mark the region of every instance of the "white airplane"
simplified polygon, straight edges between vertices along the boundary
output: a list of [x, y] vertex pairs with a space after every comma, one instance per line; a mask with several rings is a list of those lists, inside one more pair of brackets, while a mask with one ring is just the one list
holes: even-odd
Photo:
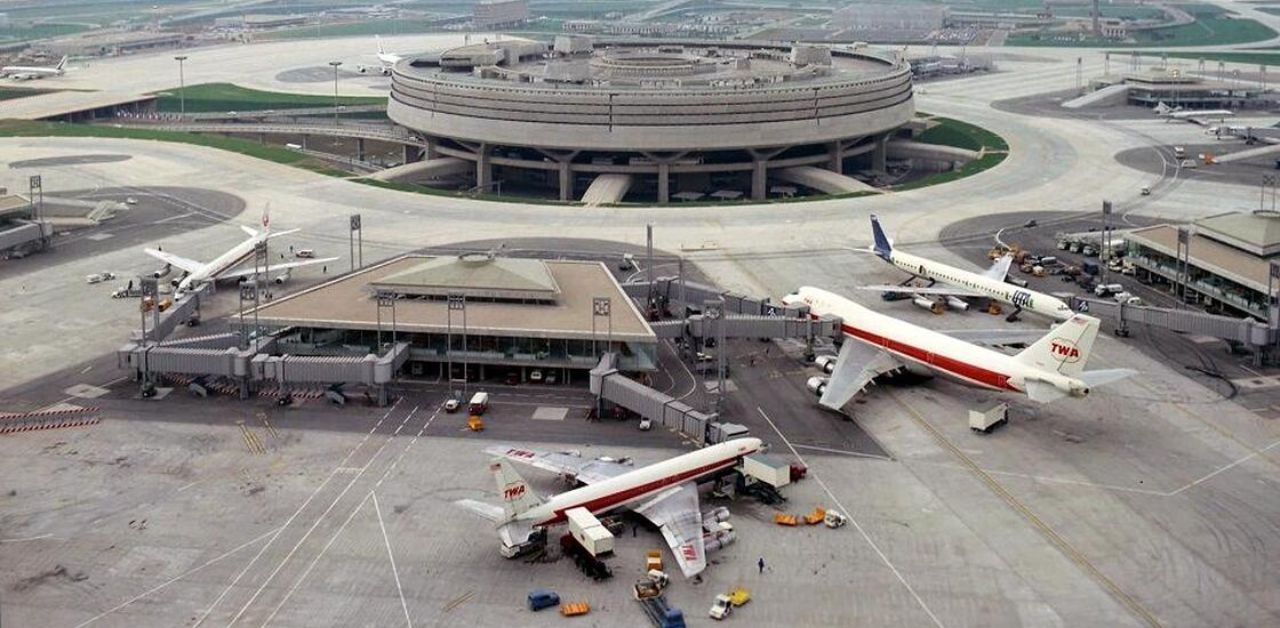
[[[220, 280], [236, 279], [256, 274], [253, 268], [237, 271], [231, 270], [252, 256], [257, 245], [270, 239], [297, 232], [297, 229], [274, 232], [270, 230], [269, 215], [264, 212], [262, 223], [264, 228], [261, 232], [247, 226], [240, 226], [250, 237], [211, 261], [203, 263], [157, 249], [145, 248], [146, 253], [166, 263], [165, 269], [152, 273], [157, 279], [167, 274], [172, 266], [185, 271], [183, 276], [173, 281], [175, 287], [174, 300], [204, 284]], [[264, 269], [257, 269], [265, 275], [283, 270], [283, 274], [276, 278], [276, 283], [283, 283], [288, 280], [291, 269], [299, 267], [334, 261], [340, 258], [332, 257], [269, 265]]]
[[979, 341], [994, 334], [978, 331], [944, 333], [921, 327], [873, 311], [839, 295], [818, 288], [803, 287], [781, 300], [789, 306], [808, 306], [811, 317], [833, 316], [841, 318], [845, 340], [835, 361], [819, 364], [831, 374], [829, 378], [811, 378], [805, 385], [821, 398], [819, 404], [838, 411], [878, 376], [903, 370], [941, 374], [969, 386], [992, 390], [1026, 394], [1033, 402], [1046, 403], [1065, 397], [1086, 397], [1092, 388], [1127, 378], [1136, 372], [1129, 369], [1084, 371], [1099, 327], [1098, 319], [1079, 314], [1060, 324], [1019, 353], [1011, 355], [980, 346], [964, 339]]
[[[537, 546], [539, 535], [549, 527], [566, 521], [566, 511], [581, 507], [595, 514], [626, 506], [659, 527], [684, 575], [692, 578], [706, 568], [706, 541], [704, 534], [704, 516], [699, 507], [697, 480], [736, 466], [744, 458], [761, 450], [762, 442], [756, 438], [739, 438], [688, 453], [635, 470], [613, 459], [584, 460], [571, 454], [542, 452], [527, 449], [498, 446], [487, 448], [486, 452], [497, 456], [490, 465], [503, 499], [502, 507], [475, 500], [459, 500], [454, 503], [496, 523], [501, 543], [500, 554], [511, 559]], [[510, 466], [508, 459], [573, 478], [583, 486], [544, 500], [537, 496], [522, 477]], [[723, 520], [723, 514], [714, 521]]]
[[1206, 126], [1208, 121], [1213, 120], [1222, 121], [1235, 115], [1234, 111], [1223, 109], [1201, 110], [1185, 110], [1181, 107], [1170, 107], [1163, 102], [1159, 102], [1153, 110], [1158, 117], [1164, 117], [1168, 120], [1180, 120], [1189, 121], [1202, 126]]
[[[872, 214], [871, 219], [874, 241], [870, 251], [880, 258], [913, 275], [912, 279], [919, 278], [930, 279], [930, 286], [886, 285], [861, 287], [861, 289], [916, 297], [916, 303], [930, 309], [934, 308], [934, 302], [927, 297], [920, 299], [921, 295], [934, 295], [943, 297], [947, 305], [954, 309], [965, 310], [969, 307], [964, 298], [986, 298], [993, 299], [1015, 306], [1015, 311], [1009, 315], [1010, 321], [1025, 309], [1061, 322], [1073, 316], [1071, 308], [1060, 299], [1037, 291], [1017, 287], [1005, 281], [1013, 256], [1005, 255], [985, 272], [976, 273], [933, 261], [894, 249], [890, 240], [885, 234], [876, 216]], [[949, 287], [934, 287], [935, 282], [944, 282]]]
[[60, 76], [64, 74], [68, 56], [63, 56], [59, 62], [54, 66], [50, 67], [32, 66], [8, 66], [0, 67], [0, 75], [4, 75], [16, 80], [29, 80], [38, 79], [51, 76]]
[[357, 71], [362, 74], [373, 72], [379, 73], [383, 75], [390, 75], [394, 65], [405, 57], [395, 53], [390, 53], [385, 51], [379, 36], [375, 36], [377, 43], [377, 57], [380, 63], [378, 66], [363, 65], [363, 64], [357, 66]]

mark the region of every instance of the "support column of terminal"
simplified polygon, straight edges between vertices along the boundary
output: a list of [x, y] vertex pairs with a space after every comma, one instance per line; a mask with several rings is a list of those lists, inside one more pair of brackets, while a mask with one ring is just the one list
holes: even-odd
[[365, 161], [365, 140], [362, 138], [355, 138], [356, 160], [361, 162]]
[[487, 192], [492, 184], [492, 167], [490, 161], [490, 156], [491, 146], [486, 143], [481, 143], [476, 151], [476, 187], [479, 192]]
[[767, 196], [767, 166], [769, 159], [783, 152], [787, 147], [770, 149], [747, 149], [752, 158], [751, 199], [756, 200], [765, 200]]
[[667, 204], [670, 199], [670, 186], [671, 164], [687, 155], [689, 151], [682, 151], [671, 153], [661, 153], [641, 152], [646, 158], [656, 163], [657, 167], [657, 196], [659, 204]]
[[838, 174], [843, 174], [843, 152], [845, 148], [845, 143], [839, 140], [828, 143], [828, 148], [829, 160], [828, 169]]
[[871, 154], [871, 170], [878, 172], [885, 172], [887, 169], [887, 146], [888, 142], [891, 137], [891, 133], [887, 133], [876, 139], [876, 144], [874, 149]]
[[574, 200], [574, 181], [572, 167], [572, 161], [581, 151], [577, 150], [567, 151], [538, 150], [546, 157], [556, 162], [559, 180], [559, 200], [564, 201]]

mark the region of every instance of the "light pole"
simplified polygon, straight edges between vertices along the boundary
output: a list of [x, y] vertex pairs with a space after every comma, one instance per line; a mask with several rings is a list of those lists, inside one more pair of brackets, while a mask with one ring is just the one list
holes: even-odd
[[339, 125], [338, 82], [338, 67], [343, 63], [339, 61], [332, 61], [328, 63], [334, 70], [334, 119], [335, 127]]
[[180, 55], [173, 58], [178, 62], [179, 66], [180, 90], [180, 117], [185, 118], [185, 89], [184, 62], [189, 58], [184, 55]]

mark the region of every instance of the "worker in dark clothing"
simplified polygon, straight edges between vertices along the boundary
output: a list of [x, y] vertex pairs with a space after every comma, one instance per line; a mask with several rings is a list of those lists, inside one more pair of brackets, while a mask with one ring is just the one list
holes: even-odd
[[762, 574], [765, 567], [765, 562], [762, 556], [758, 560], [758, 569], [760, 574]]

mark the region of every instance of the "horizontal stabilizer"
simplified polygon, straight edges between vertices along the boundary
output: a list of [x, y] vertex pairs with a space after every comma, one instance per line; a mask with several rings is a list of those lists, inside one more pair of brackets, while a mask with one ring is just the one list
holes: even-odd
[[1026, 395], [1033, 401], [1040, 403], [1050, 403], [1066, 396], [1066, 393], [1061, 390], [1057, 387], [1048, 383], [1036, 380], [1026, 380]]
[[1085, 384], [1091, 388], [1102, 386], [1125, 379], [1137, 374], [1137, 371], [1130, 369], [1105, 369], [1081, 372], [1078, 376]]
[[461, 499], [454, 502], [455, 505], [467, 510], [484, 518], [495, 523], [501, 523], [504, 519], [504, 512], [502, 507], [477, 500], [467, 499]]
[[246, 268], [241, 270], [222, 273], [218, 275], [218, 279], [223, 280], [235, 279], [242, 277], [248, 277], [260, 272], [264, 275], [284, 270], [327, 263], [341, 259], [336, 257], [321, 258], [270, 265], [264, 268]]

